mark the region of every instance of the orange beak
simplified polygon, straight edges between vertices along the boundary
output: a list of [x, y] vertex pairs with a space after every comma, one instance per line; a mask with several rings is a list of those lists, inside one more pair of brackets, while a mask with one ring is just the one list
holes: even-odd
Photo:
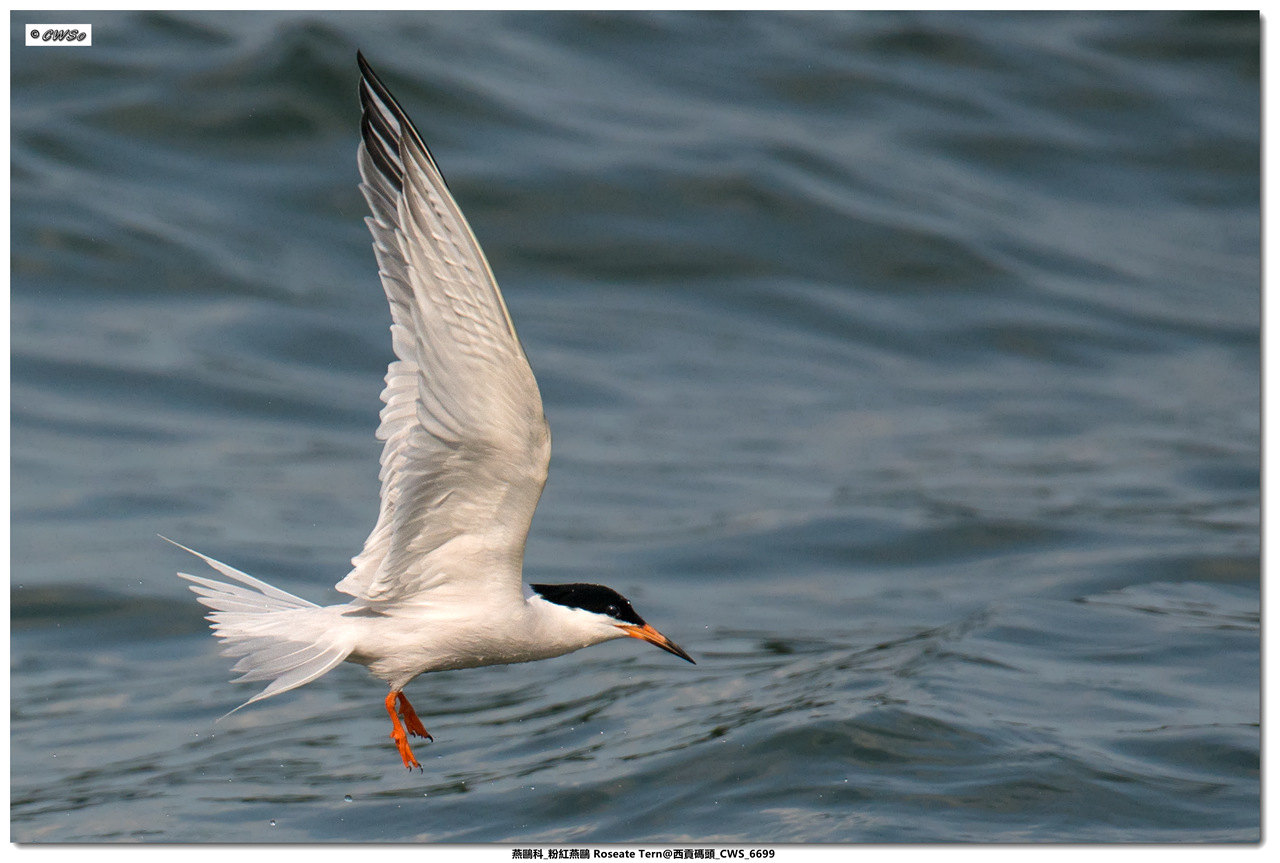
[[647, 624], [641, 626], [626, 624], [614, 624], [629, 636], [646, 641], [691, 663], [696, 664], [692, 658], [685, 651], [672, 641]]

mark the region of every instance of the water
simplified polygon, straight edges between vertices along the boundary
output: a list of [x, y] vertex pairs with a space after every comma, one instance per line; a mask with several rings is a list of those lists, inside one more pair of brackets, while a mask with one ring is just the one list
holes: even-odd
[[[1260, 840], [1259, 731], [1259, 23], [1256, 15], [445, 15], [41, 14], [95, 25], [91, 49], [24, 49], [12, 27], [12, 838], [18, 841], [1243, 841]], [[700, 661], [696, 668], [639, 643], [616, 643], [534, 665], [427, 675], [408, 691], [436, 742], [416, 749], [425, 771], [406, 774], [388, 740], [381, 685], [357, 667], [213, 723], [256, 689], [235, 686], [176, 570], [194, 562], [155, 537], [166, 534], [314, 600], [328, 600], [376, 515], [376, 410], [390, 342], [356, 183], [356, 47], [364, 49], [419, 124], [489, 255], [537, 374], [554, 436], [551, 476], [527, 549], [528, 580], [607, 582]]]

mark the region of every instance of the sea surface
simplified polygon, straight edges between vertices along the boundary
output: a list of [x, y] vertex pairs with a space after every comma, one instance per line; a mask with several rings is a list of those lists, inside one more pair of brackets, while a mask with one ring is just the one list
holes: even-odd
[[[398, 14], [41, 13], [42, 21], [93, 23], [92, 47], [23, 47], [24, 12], [11, 16], [11, 838], [19, 842], [882, 843], [927, 842], [1256, 842], [1260, 840], [1260, 26], [1257, 14]], [[235, 684], [177, 570], [200, 572], [200, 563], [156, 537], [168, 536], [315, 601], [329, 602], [376, 518], [379, 391], [390, 354], [389, 321], [357, 189], [357, 48], [366, 54], [419, 125], [490, 258], [538, 379], [554, 437], [551, 474], [527, 547], [526, 580], [605, 582], [699, 660], [695, 667], [630, 639], [530, 665], [424, 675], [406, 690], [436, 740], [416, 748], [424, 771], [405, 772], [389, 740], [383, 685], [357, 666], [217, 721], [257, 689]]]

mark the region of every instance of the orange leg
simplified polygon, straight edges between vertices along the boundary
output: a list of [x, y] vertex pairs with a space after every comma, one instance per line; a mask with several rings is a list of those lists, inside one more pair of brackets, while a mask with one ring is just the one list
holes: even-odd
[[421, 767], [412, 752], [408, 744], [406, 732], [401, 723], [395, 707], [396, 697], [402, 694], [393, 690], [385, 700], [384, 704], [393, 724], [393, 729], [390, 736], [397, 748], [406, 768]]
[[403, 718], [409, 734], [424, 738], [430, 741], [434, 739], [432, 735], [426, 730], [406, 696], [401, 692], [397, 692], [397, 697], [399, 710]]

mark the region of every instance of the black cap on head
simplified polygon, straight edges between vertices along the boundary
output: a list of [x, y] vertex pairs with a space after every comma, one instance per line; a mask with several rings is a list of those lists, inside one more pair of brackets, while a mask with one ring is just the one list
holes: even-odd
[[638, 626], [644, 626], [645, 622], [635, 611], [627, 599], [612, 589], [601, 585], [577, 583], [573, 584], [531, 584], [531, 588], [547, 601], [567, 607], [580, 608], [587, 611], [605, 615], [622, 622]]

